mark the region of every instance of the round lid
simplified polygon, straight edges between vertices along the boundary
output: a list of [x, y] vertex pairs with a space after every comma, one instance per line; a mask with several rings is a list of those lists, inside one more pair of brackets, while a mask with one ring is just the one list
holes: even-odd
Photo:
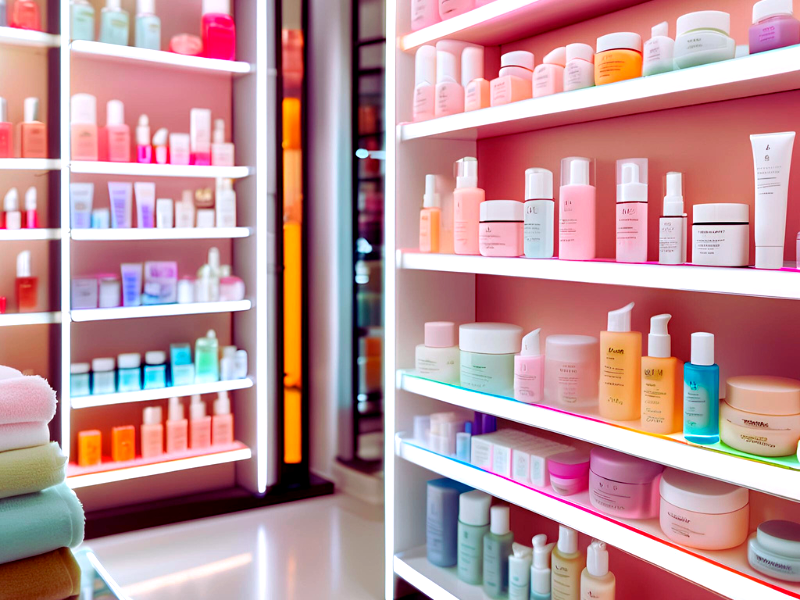
[[490, 528], [492, 534], [499, 535], [506, 535], [509, 531], [509, 527], [510, 511], [508, 506], [499, 505], [491, 507], [491, 523]]
[[580, 362], [598, 361], [599, 351], [599, 340], [593, 336], [575, 335], [551, 335], [546, 338], [545, 343], [545, 356], [554, 360]]
[[793, 0], [761, 0], [753, 5], [753, 24], [773, 16], [782, 15], [793, 15]]
[[127, 353], [118, 355], [117, 360], [118, 367], [121, 369], [133, 369], [141, 367], [141, 355], [138, 353]]
[[480, 222], [487, 222], [504, 221], [513, 222], [522, 222], [524, 219], [524, 204], [520, 202], [512, 200], [493, 200], [480, 203]]
[[727, 379], [727, 387], [726, 402], [732, 407], [746, 412], [770, 415], [791, 415], [800, 414], [800, 381], [789, 378], [766, 376], [735, 376]]
[[707, 332], [696, 332], [691, 334], [691, 363], [695, 365], [708, 366], [715, 364], [714, 347], [714, 335]]
[[526, 51], [514, 51], [503, 54], [501, 57], [501, 67], [514, 67], [512, 66], [521, 67], [533, 71], [534, 67], [534, 54]]
[[461, 58], [461, 79], [462, 85], [470, 82], [476, 79], [484, 79], [484, 51], [483, 47], [470, 46], [463, 50]]
[[137, 14], [149, 15], [155, 14], [155, 0], [137, 0]]
[[73, 363], [70, 367], [70, 374], [85, 374], [90, 372], [90, 363]]
[[660, 484], [660, 494], [663, 500], [677, 507], [694, 512], [709, 514], [723, 514], [733, 512], [746, 506], [749, 501], [749, 490], [744, 488], [677, 469], [668, 468], [664, 471]]
[[698, 204], [693, 207], [693, 223], [722, 223], [749, 224], [749, 205], [736, 203], [712, 203], [710, 204]]
[[462, 351], [490, 354], [518, 354], [521, 348], [522, 328], [515, 325], [499, 323], [472, 323], [460, 325], [459, 330], [459, 346]]
[[548, 457], [548, 469], [550, 474], [557, 477], [566, 478], [578, 478], [587, 476], [589, 471], [590, 461], [590, 456], [588, 452], [581, 450], [572, 450]]
[[677, 36], [681, 36], [691, 31], [702, 29], [718, 30], [723, 32], [728, 36], [730, 33], [730, 14], [722, 11], [699, 11], [683, 15], [677, 19]]
[[230, 15], [231, 12], [230, 7], [230, 0], [202, 0], [202, 15], [211, 14], [221, 14]]
[[452, 322], [427, 322], [424, 326], [424, 342], [425, 346], [433, 348], [448, 348], [456, 346], [455, 333], [455, 324]]
[[589, 44], [576, 43], [566, 45], [566, 61], [569, 62], [578, 59], [590, 62], [594, 62], [594, 50]]
[[630, 49], [642, 53], [642, 40], [640, 34], [629, 32], [618, 32], [602, 36], [597, 39], [597, 53], [615, 49]]
[[417, 49], [415, 56], [415, 85], [426, 84], [433, 85], [436, 81], [436, 47], [429, 45], [423, 45]]
[[764, 549], [777, 555], [794, 558], [800, 558], [800, 523], [783, 520], [772, 520], [759, 524], [756, 536], [758, 542]]
[[166, 352], [162, 351], [148, 351], [145, 355], [145, 363], [148, 365], [160, 365], [166, 363]]
[[550, 170], [542, 168], [528, 168], [525, 172], [525, 200], [548, 199], [553, 200], [553, 174]]
[[113, 371], [115, 368], [115, 358], [97, 358], [92, 360], [92, 372], [102, 372]]
[[590, 450], [591, 458], [591, 470], [596, 474], [604, 478], [622, 483], [643, 484], [652, 482], [665, 468], [661, 465], [603, 447], [595, 447]]
[[40, 107], [39, 99], [34, 97], [29, 97], [24, 99], [23, 105], [24, 109], [24, 121], [27, 122], [39, 121], [40, 119], [39, 113]]
[[492, 497], [485, 493], [474, 489], [473, 491], [462, 493], [459, 498], [459, 520], [466, 525], [479, 526], [485, 526], [489, 524], [489, 514]]

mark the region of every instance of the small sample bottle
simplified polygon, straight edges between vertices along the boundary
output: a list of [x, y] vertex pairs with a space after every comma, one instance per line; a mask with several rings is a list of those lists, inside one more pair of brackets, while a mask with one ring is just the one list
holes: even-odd
[[668, 332], [668, 323], [672, 317], [668, 313], [651, 317], [651, 327], [648, 339], [648, 356], [642, 357], [641, 408], [641, 428], [645, 431], [661, 434], [670, 434], [682, 430], [683, 367], [677, 359], [671, 355], [671, 337]]
[[164, 455], [164, 429], [162, 421], [162, 407], [146, 407], [143, 412], [143, 424], [141, 427], [141, 448], [142, 458], [149, 459]]
[[532, 560], [532, 548], [516, 543], [512, 543], [512, 552], [508, 559], [509, 564], [508, 595], [509, 600], [530, 600], [530, 583]]
[[248, 355], [246, 350], [242, 349], [238, 349], [234, 361], [234, 375], [235, 379], [245, 379], [248, 375]]
[[31, 255], [30, 251], [26, 250], [19, 253], [17, 257], [16, 270], [16, 297], [18, 310], [20, 313], [29, 312], [37, 312], [39, 309], [38, 296], [38, 278], [32, 276], [31, 261]]
[[71, 99], [71, 156], [74, 161], [98, 161], [98, 142], [96, 96], [81, 93], [73, 95]]
[[25, 194], [25, 218], [24, 227], [27, 229], [33, 229], [38, 228], [37, 196], [37, 191], [35, 187], [32, 186], [28, 188]]
[[513, 534], [509, 528], [509, 506], [492, 506], [491, 511], [491, 520], [490, 531], [485, 534], [483, 540], [483, 588], [486, 595], [492, 598], [501, 598], [508, 589], [508, 577], [509, 573], [508, 558], [511, 553], [513, 540]]
[[87, 0], [72, 0], [70, 5], [71, 17], [71, 34], [73, 40], [79, 40], [94, 41], [95, 37], [95, 10], [91, 3]]
[[108, 161], [113, 162], [130, 162], [130, 153], [131, 149], [130, 136], [130, 130], [129, 126], [125, 124], [124, 111], [124, 104], [119, 100], [110, 100], [107, 104], [107, 121], [105, 131], [107, 137]]
[[233, 143], [225, 142], [225, 123], [224, 119], [216, 119], [215, 122], [213, 136], [213, 142], [211, 146], [211, 164], [215, 166], [234, 166], [235, 162], [235, 149]]
[[204, 449], [211, 447], [211, 417], [206, 415], [206, 405], [202, 400], [200, 395], [194, 395], [191, 397], [190, 412], [190, 445], [191, 449]]
[[587, 549], [587, 567], [581, 572], [580, 591], [580, 598], [590, 600], [615, 600], [615, 575], [609, 571], [609, 559], [606, 544], [598, 540], [593, 540]]
[[526, 51], [514, 51], [501, 55], [501, 67], [498, 78], [491, 81], [490, 90], [490, 106], [497, 106], [532, 98], [534, 61], [534, 55]]
[[601, 85], [636, 78], [642, 75], [642, 42], [640, 34], [628, 32], [607, 34], [597, 39], [597, 53], [595, 57], [595, 85]]
[[210, 109], [195, 108], [190, 109], [190, 143], [191, 165], [207, 166], [211, 164], [212, 121]]
[[536, 329], [523, 337], [522, 342], [521, 353], [514, 358], [514, 396], [517, 400], [530, 404], [538, 404], [544, 400], [544, 358], [540, 350], [540, 335], [541, 329]]
[[524, 255], [529, 258], [552, 258], [554, 254], [554, 209], [555, 205], [553, 197], [553, 173], [547, 169], [539, 168], [530, 168], [525, 171], [524, 235]]
[[641, 404], [641, 332], [631, 331], [631, 317], [634, 302], [622, 308], [608, 313], [608, 330], [600, 333], [600, 365], [599, 410], [601, 416], [606, 419], [627, 421], [639, 419]]
[[162, 351], [147, 351], [145, 355], [144, 380], [144, 389], [158, 389], [167, 387], [167, 376], [166, 378], [167, 367], [166, 352]]
[[437, 57], [436, 47], [430, 45], [423, 45], [417, 49], [415, 56], [415, 83], [413, 99], [413, 122], [419, 122], [435, 118], [435, 96]]
[[489, 531], [489, 516], [492, 497], [484, 492], [474, 491], [462, 493], [459, 498], [459, 506], [457, 560], [457, 574], [460, 580], [473, 585], [480, 585], [483, 581], [483, 538]]
[[684, 437], [689, 441], [699, 444], [716, 444], [719, 440], [719, 368], [714, 361], [714, 335], [706, 332], [697, 332], [691, 334], [691, 362], [684, 364]]
[[675, 41], [668, 36], [668, 23], [666, 21], [652, 27], [651, 32], [651, 39], [644, 44], [642, 72], [642, 76], [647, 76], [674, 71], [674, 66], [673, 58]]
[[480, 210], [481, 203], [485, 201], [485, 193], [483, 189], [478, 188], [478, 163], [476, 158], [470, 157], [465, 157], [456, 162], [456, 188], [453, 195], [454, 199], [454, 248], [455, 254], [466, 255], [480, 255], [479, 240]]
[[220, 360], [220, 380], [225, 381], [234, 379], [233, 373], [234, 369], [234, 362], [236, 350], [236, 346], [224, 346], [221, 351], [222, 356]]
[[218, 341], [214, 330], [209, 330], [205, 337], [198, 338], [195, 347], [196, 374], [195, 379], [195, 383], [201, 383], [214, 382], [219, 380], [219, 360]]
[[447, 116], [464, 112], [464, 100], [465, 96], [464, 89], [458, 79], [460, 75], [457, 70], [458, 62], [452, 53], [437, 49], [435, 100], [435, 117]]
[[101, 19], [99, 41], [105, 43], [127, 46], [129, 42], [129, 13], [121, 8], [121, 0], [106, 0], [106, 5], [101, 11]]
[[470, 463], [471, 457], [471, 450], [472, 424], [470, 421], [465, 424], [465, 431], [456, 433], [456, 458], [461, 461], [466, 463]]
[[585, 559], [578, 549], [578, 536], [577, 531], [563, 525], [559, 525], [559, 536], [557, 545], [552, 551], [551, 564], [551, 580], [552, 600], [579, 600], [581, 570], [585, 567]]
[[415, 351], [415, 366], [417, 374], [425, 378], [454, 385], [458, 385], [460, 381], [460, 352], [456, 341], [455, 324], [451, 322], [426, 322], [424, 328], [424, 344], [417, 345]]
[[233, 187], [233, 180], [228, 178], [224, 178], [218, 181], [215, 206], [216, 216], [216, 227], [225, 227], [232, 228], [236, 227], [236, 193]]
[[596, 256], [596, 190], [594, 184], [594, 160], [575, 156], [561, 160], [561, 181], [559, 207], [559, 259], [574, 260], [593, 260]]
[[156, 164], [169, 164], [169, 154], [168, 143], [169, 131], [165, 128], [160, 128], [154, 133], [152, 141], [153, 151]]
[[14, 158], [14, 145], [13, 126], [8, 120], [7, 100], [0, 97], [0, 158]]
[[138, 391], [142, 389], [141, 355], [138, 353], [127, 353], [118, 355], [117, 360], [118, 372], [118, 381], [117, 388], [119, 392], [123, 392]]
[[137, 154], [137, 162], [143, 164], [151, 164], [153, 161], [153, 155], [152, 146], [150, 142], [150, 134], [149, 117], [145, 114], [141, 114], [138, 123], [136, 130]]
[[92, 395], [107, 394], [116, 392], [116, 383], [115, 362], [115, 358], [97, 358], [92, 360]]
[[683, 177], [682, 173], [676, 172], [668, 172], [665, 178], [665, 194], [663, 202], [663, 215], [659, 220], [659, 264], [685, 264], [687, 257], [687, 216], [684, 210]]
[[90, 395], [91, 391], [90, 384], [90, 372], [91, 368], [89, 363], [72, 363], [70, 366], [70, 395], [73, 397], [81, 397]]
[[783, 47], [800, 44], [800, 22], [793, 15], [793, 0], [761, 0], [753, 5], [753, 12], [752, 25], [749, 29], [749, 48], [750, 54], [754, 54]]
[[214, 415], [212, 419], [212, 445], [229, 445], [234, 443], [234, 431], [233, 416], [231, 413], [229, 394], [225, 391], [219, 392], [217, 400], [214, 401]]
[[32, 97], [24, 99], [24, 122], [19, 124], [18, 136], [20, 141], [20, 156], [23, 158], [47, 158], [48, 154], [47, 149], [48, 142], [46, 125], [40, 121], [40, 103], [38, 98]]
[[41, 31], [41, 23], [39, 7], [35, 0], [16, 0], [13, 8], [12, 21], [12, 26], [16, 28], [37, 31]]
[[98, 430], [87, 430], [78, 432], [78, 463], [80, 467], [96, 466], [101, 464], [102, 458], [102, 433]]
[[648, 163], [647, 159], [622, 159], [617, 161], [617, 193], [616, 216], [616, 262], [641, 263], [647, 262], [647, 248], [648, 238], [647, 234], [648, 216], [648, 180], [647, 175]]
[[22, 228], [22, 215], [20, 211], [19, 194], [17, 188], [11, 188], [5, 195], [3, 203], [5, 222], [5, 229], [12, 230], [18, 230]]
[[440, 197], [436, 190], [436, 176], [432, 174], [428, 174], [425, 181], [426, 185], [426, 189], [423, 199], [423, 207], [420, 213], [419, 248], [420, 252], [433, 253], [438, 253], [440, 250], [440, 224], [441, 218]]
[[484, 49], [480, 47], [470, 46], [464, 48], [461, 59], [462, 77], [462, 84], [466, 84], [465, 93], [465, 112], [491, 107], [491, 99], [490, 82], [484, 78]]
[[566, 55], [566, 47], [560, 47], [553, 50], [544, 57], [542, 63], [535, 68], [533, 75], [533, 88], [532, 92], [534, 98], [543, 97], [564, 91], [564, 78], [565, 68], [567, 60]]
[[236, 36], [234, 20], [231, 16], [230, 0], [203, 0], [202, 7], [201, 33], [205, 57], [226, 60], [235, 60]]
[[413, 32], [435, 24], [441, 20], [438, 9], [438, 0], [411, 0], [411, 28]]
[[551, 581], [552, 577], [550, 568], [551, 556], [555, 543], [547, 543], [547, 536], [544, 534], [538, 534], [532, 538], [533, 552], [533, 563], [530, 570], [530, 600], [551, 600]]
[[184, 407], [179, 398], [173, 397], [169, 399], [169, 403], [166, 436], [166, 450], [169, 455], [178, 452], [185, 452], [188, 448], [188, 422], [184, 416]]
[[157, 50], [161, 50], [161, 22], [159, 17], [155, 13], [155, 0], [137, 0], [137, 10], [135, 22], [135, 47]]
[[564, 72], [564, 80], [563, 87], [564, 91], [571, 91], [594, 86], [594, 50], [589, 44], [574, 43], [566, 46], [566, 66]]
[[131, 461], [135, 459], [135, 428], [132, 424], [125, 426], [112, 427], [112, 461], [119, 462]]

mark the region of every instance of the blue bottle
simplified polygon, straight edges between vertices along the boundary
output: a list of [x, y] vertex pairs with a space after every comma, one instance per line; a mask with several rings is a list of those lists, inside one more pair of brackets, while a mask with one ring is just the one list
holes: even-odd
[[719, 367], [714, 362], [714, 335], [710, 333], [698, 332], [691, 335], [691, 362], [684, 365], [684, 437], [689, 441], [700, 444], [714, 444], [719, 442]]
[[141, 391], [142, 387], [141, 355], [137, 353], [128, 353], [126, 354], [120, 354], [117, 359], [118, 373], [118, 384], [117, 388], [119, 392]]
[[426, 530], [427, 552], [428, 561], [432, 564], [441, 567], [451, 567], [457, 565], [457, 559], [459, 498], [461, 494], [472, 489], [456, 481], [445, 478], [428, 481], [427, 486]]
[[145, 355], [144, 378], [144, 390], [165, 388], [167, 386], [167, 380], [166, 375], [167, 371], [166, 358], [166, 353], [162, 351], [148, 351]]
[[95, 11], [93, 6], [86, 0], [72, 0], [70, 8], [71, 12], [71, 32], [73, 40], [81, 40], [94, 41], [95, 37]]
[[121, 8], [121, 0], [107, 0], [106, 5], [101, 11], [100, 32], [99, 41], [105, 43], [128, 46], [129, 30], [129, 13]]
[[161, 50], [161, 22], [159, 18], [155, 13], [155, 0], [137, 0], [137, 12], [135, 22], [135, 47], [144, 48], [155, 50]]

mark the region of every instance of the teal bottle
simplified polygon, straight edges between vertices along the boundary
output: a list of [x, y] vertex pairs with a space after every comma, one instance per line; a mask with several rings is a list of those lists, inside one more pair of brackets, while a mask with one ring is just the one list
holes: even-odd
[[196, 341], [195, 350], [196, 373], [195, 380], [196, 383], [203, 383], [219, 381], [219, 358], [218, 341], [214, 330], [209, 330], [205, 338], [200, 338]]
[[490, 531], [485, 534], [483, 542], [483, 588], [486, 595], [492, 598], [501, 598], [508, 591], [509, 583], [509, 557], [512, 552], [513, 534], [509, 529], [509, 506], [492, 506], [491, 511], [491, 522]]
[[161, 50], [161, 22], [159, 18], [155, 13], [155, 0], [138, 0], [137, 5], [137, 11], [135, 23], [135, 46], [139, 48], [143, 48], [155, 50]]
[[119, 392], [125, 392], [140, 391], [142, 387], [141, 355], [137, 353], [128, 353], [124, 354], [120, 354], [117, 359], [118, 373], [118, 381], [117, 388]]
[[457, 572], [459, 579], [469, 584], [478, 585], [482, 583], [484, 536], [489, 530], [489, 513], [492, 497], [482, 492], [476, 490], [470, 492], [462, 493], [459, 497], [459, 507], [457, 557]]
[[73, 40], [78, 40], [95, 41], [95, 11], [93, 6], [86, 0], [72, 0], [71, 5], [71, 36]]
[[121, 0], [107, 0], [106, 7], [102, 8], [101, 15], [99, 42], [128, 46], [129, 41], [129, 13], [121, 9]]
[[684, 365], [684, 437], [689, 441], [700, 444], [714, 444], [719, 442], [719, 367], [714, 362], [714, 334], [698, 332], [691, 335], [691, 362]]

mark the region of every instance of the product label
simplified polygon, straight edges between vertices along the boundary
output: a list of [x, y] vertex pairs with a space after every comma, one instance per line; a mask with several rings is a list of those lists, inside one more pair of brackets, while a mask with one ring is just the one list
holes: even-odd
[[711, 429], [716, 430], [719, 424], [712, 422], [713, 412], [711, 406], [711, 402], [718, 403], [718, 398], [712, 396], [708, 387], [707, 387], [690, 373], [686, 375], [684, 386], [684, 426], [686, 431], [698, 432]]
[[507, 104], [512, 101], [512, 87], [511, 76], [507, 77], [500, 77], [491, 81], [491, 106]]
[[665, 264], [679, 264], [683, 262], [683, 255], [682, 248], [684, 219], [681, 217], [665, 217], [660, 219], [659, 224], [659, 262]]
[[564, 90], [569, 91], [594, 86], [594, 80], [593, 65], [584, 61], [576, 60], [572, 60], [566, 67], [565, 71]]
[[458, 527], [457, 568], [459, 579], [466, 582], [475, 584], [481, 582], [481, 574], [483, 567], [483, 540], [484, 534], [489, 530], [488, 526], [480, 527], [465, 525], [459, 522]]
[[557, 394], [556, 398], [558, 403], [569, 405], [578, 403], [581, 400], [579, 392], [581, 384], [581, 375], [579, 367], [576, 363], [571, 363], [565, 362], [563, 363], [558, 363], [557, 372], [557, 383], [556, 390]]
[[747, 240], [750, 228], [746, 225], [701, 225], [694, 225], [693, 230], [693, 237], [694, 241], [692, 258], [693, 262], [701, 264], [727, 266], [744, 266], [748, 263], [749, 251]]
[[484, 590], [494, 597], [498, 597], [507, 586], [508, 570], [508, 552], [509, 548], [503, 548], [505, 545], [491, 535], [486, 535], [484, 540], [483, 582]]
[[624, 262], [645, 262], [647, 257], [647, 203], [630, 202], [617, 204], [616, 217], [616, 260]]
[[662, 60], [663, 56], [662, 51], [662, 45], [656, 40], [651, 39], [646, 42], [644, 46], [644, 50], [643, 59], [645, 63], [656, 62]]
[[541, 96], [554, 93], [556, 87], [555, 83], [552, 79], [551, 75], [556, 75], [549, 69], [545, 68], [541, 69], [537, 68], [538, 69], [534, 72], [533, 81], [534, 96]]
[[609, 344], [601, 349], [602, 355], [600, 379], [600, 404], [601, 412], [605, 408], [609, 414], [616, 414], [618, 418], [622, 418], [622, 412], [630, 403], [641, 399], [633, 398], [634, 392], [632, 384], [634, 377], [634, 373], [638, 373], [638, 362], [635, 356], [629, 356], [630, 350], [614, 344]]
[[524, 204], [524, 249], [525, 255], [531, 258], [542, 258], [553, 257], [553, 247], [552, 236], [554, 203], [547, 201], [529, 201]]
[[704, 32], [695, 32], [690, 35], [679, 36], [676, 40], [675, 48], [674, 52], [676, 57], [682, 57], [687, 54], [713, 50], [724, 49], [728, 47], [730, 38], [726, 34], [710, 31]]
[[427, 498], [427, 507], [426, 532], [427, 550], [429, 555], [441, 556], [444, 550], [444, 539], [445, 519], [443, 502], [440, 496], [433, 495], [429, 492]]
[[413, 112], [415, 120], [426, 118], [433, 118], [434, 114], [434, 103], [435, 89], [433, 85], [420, 85], [415, 88], [414, 93]]
[[568, 565], [557, 559], [552, 561], [552, 583], [551, 596], [552, 600], [579, 600], [579, 573]]
[[674, 382], [671, 370], [666, 373], [663, 368], [655, 367], [651, 368], [643, 368], [642, 373], [642, 416], [643, 422], [656, 426], [664, 426], [667, 417], [666, 410], [672, 411], [674, 400]]
[[452, 83], [437, 85], [435, 90], [436, 102], [435, 114], [438, 116], [443, 116], [463, 112], [464, 110], [464, 93], [463, 88], [458, 84]]
[[513, 380], [514, 376], [513, 355], [483, 355], [467, 352], [461, 352], [460, 365], [460, 378], [461, 386], [469, 389], [498, 394], [509, 394], [513, 389]]
[[791, 576], [796, 577], [800, 576], [800, 563], [795, 562], [791, 564], [764, 557], [748, 549], [748, 558], [750, 563], [760, 571], [772, 574], [778, 578], [788, 580], [787, 576]]
[[[675, 535], [680, 538], [684, 538], [688, 540], [697, 540], [702, 538], [706, 535], [704, 531], [699, 531], [694, 527], [701, 525], [701, 523], [693, 524], [692, 519], [687, 516], [678, 513], [672, 510], [667, 510], [667, 514], [669, 518], [669, 530]], [[662, 517], [662, 521], [667, 520]]]
[[590, 496], [592, 504], [601, 509], [612, 514], [622, 515], [633, 518], [650, 518], [652, 484], [631, 484], [609, 480], [599, 476], [590, 470]]
[[538, 403], [542, 402], [542, 390], [543, 380], [541, 370], [531, 369], [529, 371], [527, 365], [523, 364], [515, 374], [515, 399], [528, 403]]

